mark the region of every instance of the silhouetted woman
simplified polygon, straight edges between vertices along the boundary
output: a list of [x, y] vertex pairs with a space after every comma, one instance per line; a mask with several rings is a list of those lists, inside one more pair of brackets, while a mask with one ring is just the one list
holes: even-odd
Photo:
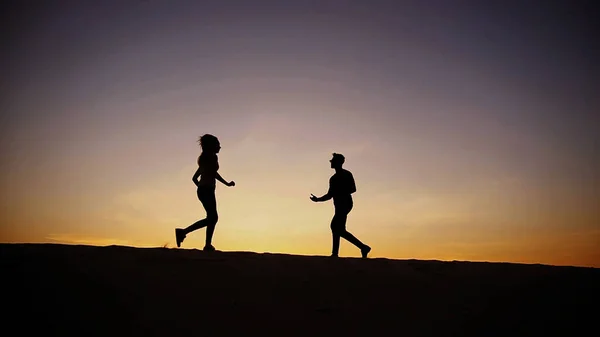
[[175, 229], [177, 247], [180, 247], [187, 234], [203, 227], [207, 227], [204, 251], [214, 251], [215, 249], [212, 245], [212, 239], [218, 218], [215, 192], [217, 180], [229, 187], [236, 186], [233, 181], [227, 182], [219, 175], [218, 171], [219, 167], [217, 154], [220, 150], [220, 143], [217, 137], [209, 134], [206, 134], [200, 137], [198, 141], [202, 149], [202, 152], [198, 159], [198, 168], [192, 178], [192, 180], [197, 187], [197, 195], [206, 211], [206, 218], [196, 222], [184, 229], [178, 228]]

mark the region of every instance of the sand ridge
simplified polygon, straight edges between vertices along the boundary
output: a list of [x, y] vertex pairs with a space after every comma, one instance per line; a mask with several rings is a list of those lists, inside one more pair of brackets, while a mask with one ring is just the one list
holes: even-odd
[[[143, 248], [116, 246], [105, 247], [51, 244], [0, 244], [0, 253], [4, 287], [8, 300], [8, 326], [14, 324], [18, 331], [56, 335], [141, 336], [251, 336], [335, 336], [548, 336], [575, 335], [593, 324], [600, 292], [600, 269], [504, 263], [462, 262], [347, 258], [333, 259], [329, 257], [245, 252], [205, 252], [193, 249]], [[15, 324], [24, 317], [32, 318], [31, 324]]]

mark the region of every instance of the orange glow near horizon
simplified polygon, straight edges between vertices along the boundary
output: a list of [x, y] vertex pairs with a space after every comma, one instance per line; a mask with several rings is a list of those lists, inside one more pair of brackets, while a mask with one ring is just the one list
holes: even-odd
[[[382, 169], [356, 159], [368, 149], [348, 146], [346, 168], [354, 172], [359, 191], [355, 195], [355, 208], [349, 215], [348, 230], [373, 247], [372, 257], [407, 259], [461, 260], [552, 264], [600, 267], [597, 247], [600, 234], [593, 226], [597, 220], [564, 203], [561, 208], [546, 199], [547, 206], [537, 199], [547, 191], [526, 191], [518, 188], [518, 183], [509, 179], [477, 183], [452, 191], [435, 193], [408, 183], [396, 190], [388, 189], [375, 179]], [[195, 169], [193, 151], [189, 151], [192, 164], [129, 184], [122, 179], [112, 184], [107, 180], [86, 185], [82, 180], [71, 189], [61, 190], [57, 180], [36, 182], [41, 191], [59, 191], [59, 193], [29, 195], [17, 186], [26, 186], [31, 173], [13, 177], [15, 184], [12, 202], [8, 202], [8, 211], [2, 230], [2, 242], [41, 242], [95, 245], [123, 245], [139, 247], [175, 247], [173, 228], [186, 226], [205, 215], [197, 198], [190, 178]], [[321, 150], [288, 167], [281, 154], [249, 137], [234, 145], [222, 139], [223, 149], [220, 155], [221, 173], [226, 179], [235, 180], [237, 185], [231, 188], [218, 184], [217, 195], [220, 217], [215, 236], [215, 244], [220, 250], [267, 252], [312, 255], [328, 255], [331, 243], [329, 224], [333, 211], [332, 202], [313, 204], [308, 198], [311, 192], [320, 195], [326, 192], [328, 179], [333, 172], [328, 166], [330, 151]], [[182, 247], [201, 249], [204, 242], [204, 229], [190, 234]], [[105, 177], [111, 171], [99, 166], [81, 175], [81, 179], [93, 182], [95, 177]], [[357, 249], [342, 240], [340, 255], [345, 256], [360, 256]], [[253, 160], [255, 155], [250, 149], [259, 149], [273, 155]], [[576, 232], [562, 226], [563, 222], [582, 224]], [[117, 168], [125, 164], [136, 166], [134, 161], [118, 162]], [[75, 182], [75, 173], [69, 178]]]

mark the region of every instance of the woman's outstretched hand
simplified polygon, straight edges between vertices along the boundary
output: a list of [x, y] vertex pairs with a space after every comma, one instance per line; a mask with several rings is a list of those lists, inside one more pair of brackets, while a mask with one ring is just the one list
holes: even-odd
[[317, 202], [318, 200], [318, 198], [314, 195], [312, 193], [310, 198], [313, 202]]
[[235, 182], [233, 181], [231, 181], [228, 183], [227, 184], [228, 187], [232, 187], [235, 186]]

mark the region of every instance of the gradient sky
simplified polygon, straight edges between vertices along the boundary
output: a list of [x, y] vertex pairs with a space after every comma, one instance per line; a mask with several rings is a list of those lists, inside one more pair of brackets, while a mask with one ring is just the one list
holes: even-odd
[[[3, 87], [0, 242], [46, 242], [143, 246], [174, 245], [174, 227], [184, 227], [205, 216], [191, 181], [200, 151], [196, 139], [207, 132], [221, 138], [220, 174], [238, 184], [234, 188], [216, 187], [220, 219], [213, 242], [218, 249], [329, 255], [331, 247], [329, 224], [333, 203], [312, 203], [309, 194], [324, 195], [332, 171], [328, 166], [332, 151], [346, 155], [346, 168], [354, 174], [358, 189], [347, 229], [373, 247], [373, 257], [518, 262], [600, 267], [599, 45], [590, 2], [508, 1], [146, 1], [64, 1], [26, 6], [4, 3], [6, 38], [2, 59]], [[204, 229], [189, 235], [184, 248], [203, 248]], [[358, 249], [343, 241], [340, 254], [358, 256]]]

